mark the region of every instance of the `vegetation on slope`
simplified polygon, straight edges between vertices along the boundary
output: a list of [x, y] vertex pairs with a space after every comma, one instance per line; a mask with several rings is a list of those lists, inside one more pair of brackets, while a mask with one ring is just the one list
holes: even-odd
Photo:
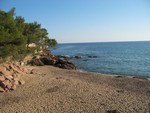
[[[34, 50], [47, 45], [53, 48], [57, 45], [57, 41], [54, 39], [49, 39], [47, 30], [45, 28], [41, 28], [41, 24], [40, 24], [36, 22], [31, 23], [27, 23], [23, 17], [19, 16], [15, 16], [15, 8], [12, 8], [11, 10], [7, 12], [2, 10], [0, 10], [0, 59], [10, 57], [14, 59], [22, 58], [26, 55], [30, 53], [33, 53]], [[29, 44], [30, 44], [33, 43], [37, 45], [36, 48], [29, 48]]]

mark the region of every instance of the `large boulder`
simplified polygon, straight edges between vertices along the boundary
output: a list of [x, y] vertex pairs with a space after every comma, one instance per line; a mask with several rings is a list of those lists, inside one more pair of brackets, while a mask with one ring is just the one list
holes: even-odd
[[47, 56], [43, 56], [40, 58], [40, 62], [41, 60], [43, 64], [46, 65], [55, 65], [56, 60], [51, 58], [52, 57]]
[[40, 59], [32, 59], [29, 63], [32, 65], [41, 66], [45, 65], [44, 64]]
[[43, 51], [45, 52], [40, 53], [40, 55], [36, 56], [35, 55], [32, 59], [29, 63], [29, 64], [39, 66], [48, 65], [52, 65], [56, 67], [63, 68], [63, 69], [76, 70], [76, 66], [72, 63], [66, 60], [64, 60], [59, 57], [52, 54], [48, 51]]
[[73, 63], [59, 59], [58, 60], [56, 63], [56, 66], [60, 68], [72, 70], [76, 70], [76, 67]]

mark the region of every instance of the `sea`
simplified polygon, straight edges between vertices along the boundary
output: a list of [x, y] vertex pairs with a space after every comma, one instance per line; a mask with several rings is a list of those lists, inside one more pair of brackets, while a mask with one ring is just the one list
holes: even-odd
[[119, 75], [128, 76], [143, 77], [150, 78], [150, 41], [149, 41], [141, 42], [106, 42], [86, 43], [77, 43], [63, 44], [59, 44], [57, 45], [57, 49], [51, 50], [53, 54], [58, 55], [62, 55], [68, 57], [73, 57], [77, 56], [79, 58], [71, 58], [70, 61], [71, 62], [75, 64], [79, 70], [83, 71], [101, 73], [106, 74]]

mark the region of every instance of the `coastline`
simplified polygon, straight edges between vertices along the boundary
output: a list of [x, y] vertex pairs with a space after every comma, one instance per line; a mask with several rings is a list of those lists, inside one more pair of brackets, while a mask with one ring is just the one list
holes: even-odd
[[16, 91], [12, 91], [5, 93], [0, 93], [0, 108], [2, 113], [7, 112], [12, 112], [10, 113], [19, 112], [41, 112], [45, 113], [50, 112], [54, 113], [66, 112], [64, 113], [77, 112], [75, 113], [81, 112], [85, 113], [89, 112], [102, 113], [106, 113], [107, 111], [116, 110], [122, 113], [132, 112], [133, 113], [150, 113], [150, 81], [142, 79], [135, 78], [121, 77], [114, 77], [113, 75], [93, 73], [94, 72], [80, 72], [77, 70], [70, 70], [62, 69], [50, 66], [28, 66], [26, 67], [34, 70], [34, 74], [29, 74], [23, 77], [27, 84], [22, 86], [18, 87]]
[[139, 79], [148, 80], [150, 81], [150, 77], [137, 76], [127, 75], [121, 75], [117, 74], [119, 75], [115, 74], [110, 74], [106, 73], [92, 72], [86, 71], [78, 69], [76, 71], [83, 73], [85, 72], [86, 73], [93, 73], [94, 75], [94, 73], [102, 75], [115, 77], [128, 78], [135, 78]]

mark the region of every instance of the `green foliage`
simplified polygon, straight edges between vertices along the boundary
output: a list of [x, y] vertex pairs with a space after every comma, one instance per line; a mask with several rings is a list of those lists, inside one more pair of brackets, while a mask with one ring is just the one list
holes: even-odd
[[57, 41], [54, 39], [47, 39], [45, 42], [47, 45], [55, 49], [56, 45], [57, 45]]
[[[24, 18], [20, 16], [15, 17], [15, 8], [12, 8], [10, 11], [6, 12], [2, 10], [0, 10], [0, 58], [12, 57], [17, 59], [24, 56], [29, 53], [33, 53], [35, 50], [39, 50], [40, 46], [46, 45], [46, 44], [52, 47], [56, 46], [57, 42], [55, 39], [49, 39], [47, 30], [45, 28], [41, 28], [41, 25], [36, 22], [30, 23], [26, 23]], [[35, 48], [30, 48], [27, 46], [31, 43], [34, 43], [38, 46]]]

